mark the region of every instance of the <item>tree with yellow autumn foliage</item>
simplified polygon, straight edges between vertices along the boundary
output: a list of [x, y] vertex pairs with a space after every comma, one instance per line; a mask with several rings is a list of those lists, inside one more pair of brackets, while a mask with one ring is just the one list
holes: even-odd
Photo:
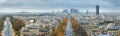
[[80, 30], [80, 26], [79, 25], [72, 16], [71, 18], [72, 28], [73, 28], [75, 35], [76, 36], [78, 35], [78, 31]]
[[64, 33], [66, 29], [66, 25], [68, 20], [68, 18], [66, 18], [62, 20], [57, 28], [54, 33], [56, 33], [53, 35], [58, 36], [64, 36]]

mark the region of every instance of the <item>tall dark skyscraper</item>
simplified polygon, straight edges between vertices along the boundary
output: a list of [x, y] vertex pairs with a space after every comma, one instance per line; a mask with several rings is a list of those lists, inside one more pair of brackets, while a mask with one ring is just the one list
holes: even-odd
[[78, 13], [80, 11], [78, 10], [73, 8], [69, 11], [71, 11], [71, 13]]
[[99, 15], [99, 5], [96, 5], [96, 15]]

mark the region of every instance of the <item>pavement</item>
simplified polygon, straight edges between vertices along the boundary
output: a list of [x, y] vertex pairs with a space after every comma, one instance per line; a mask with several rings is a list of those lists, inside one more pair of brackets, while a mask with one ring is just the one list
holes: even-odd
[[15, 33], [12, 27], [12, 25], [10, 21], [9, 17], [6, 17], [6, 20], [4, 21], [4, 25], [2, 33], [2, 36], [15, 36]]

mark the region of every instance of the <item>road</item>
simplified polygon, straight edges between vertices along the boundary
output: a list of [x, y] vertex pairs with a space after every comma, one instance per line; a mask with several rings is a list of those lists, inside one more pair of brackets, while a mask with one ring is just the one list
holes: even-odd
[[5, 22], [4, 20], [4, 25], [2, 33], [2, 36], [15, 36], [14, 32], [12, 28], [12, 25], [9, 18], [10, 17], [6, 17]]
[[68, 18], [67, 27], [66, 26], [65, 36], [74, 36], [75, 35], [72, 28], [71, 18], [69, 14]]
[[[75, 33], [73, 32], [71, 20], [71, 15], [68, 15], [68, 20], [66, 29], [65, 34], [65, 36], [75, 36]], [[86, 33], [86, 32], [83, 27], [79, 27], [81, 28], [81, 30], [77, 32], [79, 33], [78, 36], [88, 36]]]

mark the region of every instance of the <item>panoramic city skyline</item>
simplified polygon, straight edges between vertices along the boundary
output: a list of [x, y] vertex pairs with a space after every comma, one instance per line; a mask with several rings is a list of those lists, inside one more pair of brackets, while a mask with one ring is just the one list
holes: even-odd
[[35, 10], [35, 12], [50, 11], [54, 11], [68, 9], [74, 8], [78, 9], [82, 12], [88, 10], [92, 12], [95, 12], [95, 6], [98, 4], [100, 7], [100, 12], [119, 12], [120, 7], [119, 3], [120, 4], [119, 0], [0, 0], [0, 12], [14, 12], [18, 11], [16, 12], [25, 11], [29, 11], [34, 12]]
[[119, 3], [120, 5], [120, 0], [0, 0], [0, 36], [120, 36], [120, 7]]

